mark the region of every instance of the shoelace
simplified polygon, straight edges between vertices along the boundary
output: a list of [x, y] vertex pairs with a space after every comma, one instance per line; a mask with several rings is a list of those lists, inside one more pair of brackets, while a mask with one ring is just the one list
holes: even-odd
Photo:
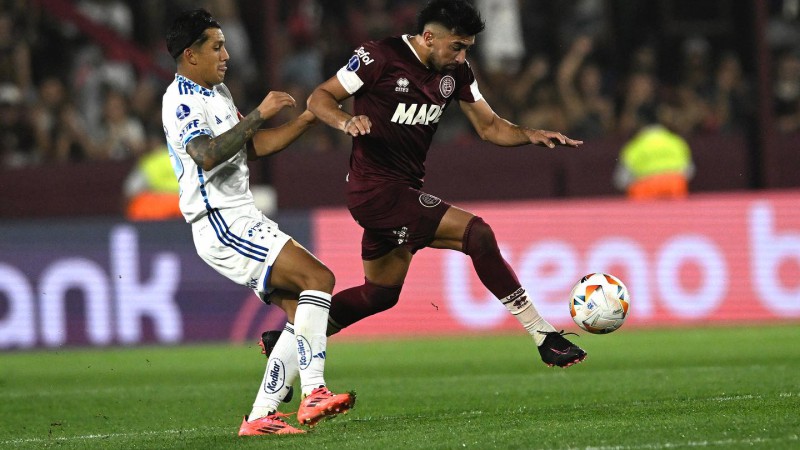
[[283, 418], [292, 416], [293, 415], [297, 413], [285, 413], [277, 412], [277, 411], [265, 417], [270, 417], [281, 422], [286, 423], [287, 423]]
[[333, 395], [331, 391], [330, 391], [325, 387], [320, 387], [311, 392], [308, 396], [309, 397], [313, 399], [311, 400], [320, 400], [326, 397], [331, 396]]

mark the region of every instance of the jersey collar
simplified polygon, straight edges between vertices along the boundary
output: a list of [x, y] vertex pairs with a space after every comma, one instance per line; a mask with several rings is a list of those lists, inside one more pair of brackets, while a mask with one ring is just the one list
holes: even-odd
[[215, 91], [208, 89], [185, 77], [176, 73], [176, 81], [181, 84], [182, 84], [184, 88], [208, 97], [215, 97]]
[[419, 55], [409, 40], [410, 35], [406, 34], [403, 34], [405, 35], [402, 35], [402, 39], [421, 64], [427, 68], [427, 66], [421, 59]]

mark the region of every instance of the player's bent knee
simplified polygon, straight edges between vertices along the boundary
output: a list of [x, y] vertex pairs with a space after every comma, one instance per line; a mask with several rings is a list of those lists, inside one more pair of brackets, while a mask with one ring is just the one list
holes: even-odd
[[463, 252], [471, 256], [483, 254], [490, 252], [499, 251], [495, 235], [491, 227], [480, 217], [476, 216], [471, 219], [466, 228], [463, 243]]
[[316, 267], [303, 270], [302, 275], [302, 279], [299, 284], [300, 284], [301, 290], [315, 290], [325, 292], [332, 292], [335, 285], [335, 277], [332, 271], [325, 266], [321, 264]]
[[372, 309], [371, 314], [373, 314], [387, 310], [394, 306], [398, 303], [402, 285], [392, 286], [382, 286], [371, 283], [368, 280], [364, 286], [364, 295], [371, 309]]

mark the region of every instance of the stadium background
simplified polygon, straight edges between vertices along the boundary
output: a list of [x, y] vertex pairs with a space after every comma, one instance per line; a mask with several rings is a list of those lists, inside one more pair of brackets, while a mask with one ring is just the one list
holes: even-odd
[[[482, 215], [494, 226], [503, 250], [547, 318], [560, 327], [575, 329], [567, 314], [566, 294], [574, 281], [588, 271], [608, 270], [626, 281], [632, 293], [632, 316], [626, 327], [699, 326], [728, 323], [797, 322], [800, 317], [800, 181], [796, 174], [800, 168], [800, 26], [797, 1], [687, 1], [632, 2], [605, 0], [563, 1], [494, 1], [521, 17], [520, 43], [525, 52], [492, 63], [479, 46], [472, 56], [484, 94], [502, 115], [532, 126], [554, 125], [587, 142], [581, 150], [501, 149], [479, 142], [457, 112], [446, 113], [430, 157], [426, 190]], [[0, 37], [2, 48], [0, 171], [0, 349], [86, 345], [97, 346], [251, 340], [263, 329], [281, 325], [282, 312], [263, 307], [246, 289], [234, 286], [205, 266], [194, 253], [188, 226], [181, 221], [131, 222], [124, 218], [123, 183], [142, 153], [161, 145], [160, 95], [172, 75], [172, 64], [163, 47], [163, 30], [172, 14], [197, 2], [32, 0], [2, 2]], [[350, 52], [364, 39], [411, 31], [417, 1], [217, 1], [201, 2], [222, 19], [232, 58], [228, 82], [242, 111], [248, 111], [270, 90], [288, 90], [298, 99], [345, 62]], [[284, 153], [252, 165], [252, 184], [275, 188], [275, 220], [335, 270], [339, 288], [361, 282], [358, 230], [342, 205], [341, 184], [346, 172], [348, 142], [342, 135], [319, 126]], [[346, 330], [341, 339], [516, 331], [518, 326], [477, 282], [464, 255], [428, 250], [417, 256], [398, 307]], [[650, 102], [675, 109], [698, 165], [689, 200], [645, 203], [629, 203], [611, 184], [618, 153], [634, 127], [623, 115], [631, 93], [630, 75], [645, 72], [655, 84]], [[565, 119], [558, 91], [559, 64], [571, 54], [577, 36], [592, 40], [592, 51], [586, 60], [601, 73], [599, 95], [614, 107], [611, 121], [590, 123]], [[114, 125], [106, 112], [108, 98], [121, 99], [127, 122], [137, 122], [143, 136], [138, 145], [107, 142]], [[724, 63], [730, 56], [741, 68], [734, 90], [721, 89]]]

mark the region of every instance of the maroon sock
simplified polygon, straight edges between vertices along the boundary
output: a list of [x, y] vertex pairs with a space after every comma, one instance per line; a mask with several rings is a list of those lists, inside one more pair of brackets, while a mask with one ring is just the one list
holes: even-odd
[[495, 236], [490, 226], [484, 222], [482, 218], [476, 216], [471, 219], [466, 228], [463, 240], [463, 252], [471, 257], [475, 270], [480, 280], [489, 291], [499, 299], [503, 298], [511, 294], [521, 287], [519, 280], [510, 266], [501, 255]]
[[385, 287], [374, 284], [365, 279], [365, 284], [343, 290], [333, 296], [329, 316], [337, 325], [343, 328], [369, 316], [388, 309], [397, 304], [402, 285]]

